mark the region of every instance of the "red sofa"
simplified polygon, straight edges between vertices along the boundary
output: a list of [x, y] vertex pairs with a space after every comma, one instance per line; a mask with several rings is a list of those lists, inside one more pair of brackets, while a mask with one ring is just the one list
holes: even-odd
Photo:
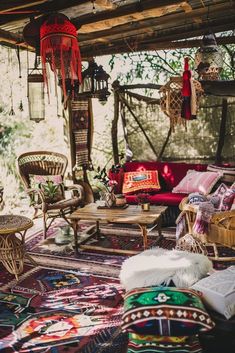
[[[199, 171], [206, 171], [208, 165], [204, 164], [200, 164], [168, 162], [146, 162], [134, 161], [125, 163], [119, 170], [115, 171], [113, 170], [109, 172], [110, 179], [117, 181], [117, 184], [115, 190], [116, 194], [122, 193], [122, 186], [123, 182], [124, 172], [129, 172], [141, 170], [158, 170], [159, 181], [161, 185], [161, 189], [155, 193], [151, 193], [149, 197], [150, 203], [156, 205], [163, 205], [170, 206], [168, 214], [174, 210], [173, 215], [174, 221], [179, 213], [178, 206], [183, 198], [188, 195], [184, 194], [172, 193], [172, 189], [180, 182], [187, 173], [188, 170], [191, 169]], [[130, 204], [137, 204], [136, 194], [132, 195], [126, 195], [127, 202]], [[170, 223], [174, 223], [171, 215], [171, 219]]]

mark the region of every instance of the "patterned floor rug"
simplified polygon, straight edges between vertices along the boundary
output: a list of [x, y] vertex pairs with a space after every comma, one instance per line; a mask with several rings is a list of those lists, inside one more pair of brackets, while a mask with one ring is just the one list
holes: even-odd
[[53, 269], [44, 267], [28, 267], [17, 283], [16, 279], [2, 286], [0, 294], [0, 353], [31, 353], [35, 352], [46, 353], [60, 353], [64, 352], [73, 353], [93, 353], [97, 352], [104, 353], [111, 353], [111, 346], [117, 353], [124, 353], [126, 345], [126, 336], [120, 332], [123, 298], [123, 290], [117, 280], [97, 275], [90, 275], [75, 271]]
[[[118, 277], [121, 265], [128, 256], [138, 252], [143, 251], [143, 240], [140, 234], [138, 227], [125, 225], [102, 225], [100, 236], [90, 237], [83, 245], [89, 249], [81, 249], [79, 245], [79, 254], [75, 258], [73, 243], [65, 245], [57, 245], [55, 241], [59, 227], [64, 223], [59, 223], [49, 229], [47, 240], [44, 240], [41, 229], [29, 235], [27, 239], [27, 249], [39, 265], [45, 266], [55, 266], [56, 268], [71, 269], [79, 269], [84, 272], [91, 273], [96, 273], [107, 276]], [[149, 248], [157, 246], [167, 249], [171, 249], [175, 247], [175, 227], [163, 228], [162, 232], [164, 237], [159, 242], [157, 230], [153, 230], [148, 237], [148, 244]], [[220, 257], [235, 256], [235, 251], [226, 247], [218, 247]], [[214, 267], [219, 270], [235, 264], [235, 261], [223, 262], [225, 261], [214, 261]], [[91, 223], [83, 223], [80, 227], [80, 234], [79, 241], [84, 243], [84, 235], [87, 229], [91, 228]], [[213, 256], [213, 247], [207, 247], [208, 256]]]

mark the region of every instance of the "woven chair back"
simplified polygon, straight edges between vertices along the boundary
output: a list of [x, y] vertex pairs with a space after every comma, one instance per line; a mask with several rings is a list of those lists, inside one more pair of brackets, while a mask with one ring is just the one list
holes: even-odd
[[20, 155], [17, 160], [18, 164], [18, 170], [22, 181], [25, 188], [30, 188], [30, 180], [29, 175], [60, 175], [64, 176], [68, 163], [68, 158], [64, 155], [59, 153], [46, 151], [37, 151], [25, 153]]

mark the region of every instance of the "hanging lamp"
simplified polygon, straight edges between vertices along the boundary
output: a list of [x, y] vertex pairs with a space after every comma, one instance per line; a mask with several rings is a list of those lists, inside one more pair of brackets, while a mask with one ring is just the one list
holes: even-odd
[[100, 102], [106, 102], [108, 97], [111, 94], [108, 90], [108, 81], [110, 77], [108, 73], [104, 70], [102, 65], [98, 66], [94, 59], [90, 59], [88, 63], [88, 68], [83, 71], [82, 74], [82, 83], [79, 88], [79, 93], [80, 95], [84, 95], [87, 97], [94, 98], [98, 98]]
[[203, 36], [201, 48], [198, 49], [195, 55], [195, 69], [198, 73], [199, 79], [208, 80], [218, 80], [220, 76], [220, 72], [222, 71], [223, 63], [223, 59], [222, 54], [216, 42], [216, 39], [214, 33], [208, 33]]
[[60, 79], [64, 96], [67, 97], [66, 84], [66, 80], [70, 80], [73, 87], [75, 81], [81, 82], [81, 57], [77, 37], [76, 28], [69, 20], [66, 16], [60, 13], [56, 13], [48, 16], [42, 24], [40, 28], [40, 51], [43, 70], [44, 80], [48, 88], [48, 78], [49, 74], [47, 70], [47, 63], [49, 63], [50, 67], [54, 74], [56, 79]]
[[42, 71], [43, 70], [36, 67], [32, 68], [34, 69], [28, 69], [27, 83], [28, 85], [28, 94], [29, 114], [30, 120], [37, 122], [37, 123], [45, 119], [45, 111], [44, 90], [44, 79]]

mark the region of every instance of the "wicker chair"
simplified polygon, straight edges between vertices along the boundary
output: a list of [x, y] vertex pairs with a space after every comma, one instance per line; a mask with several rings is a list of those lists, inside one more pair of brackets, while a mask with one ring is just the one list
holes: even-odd
[[[211, 256], [212, 259], [223, 261], [234, 261], [235, 259], [234, 255], [230, 256], [220, 257], [217, 247], [222, 246], [228, 247], [235, 250], [235, 210], [215, 212], [212, 216], [209, 226], [209, 230], [208, 234], [198, 234], [193, 231], [193, 225], [195, 221], [198, 208], [198, 206], [192, 205], [188, 203], [188, 197], [185, 197], [181, 202], [179, 206], [180, 210], [185, 213], [188, 232], [194, 238], [196, 243], [199, 240], [202, 244], [214, 246], [213, 247], [214, 256]], [[182, 242], [184, 238], [180, 238], [178, 243]]]
[[33, 218], [43, 217], [43, 228], [44, 236], [46, 239], [46, 234], [53, 221], [57, 218], [63, 218], [69, 225], [70, 223], [66, 216], [79, 207], [84, 205], [84, 188], [80, 185], [75, 185], [65, 188], [65, 190], [71, 190], [71, 198], [58, 201], [54, 203], [48, 203], [43, 192], [38, 188], [32, 188], [30, 184], [30, 175], [61, 175], [63, 179], [68, 163], [67, 157], [59, 153], [43, 151], [36, 151], [22, 154], [17, 158], [19, 175], [26, 191], [30, 195], [31, 200], [35, 200], [35, 196], [37, 194], [36, 200], [39, 200], [31, 203], [35, 210]]

